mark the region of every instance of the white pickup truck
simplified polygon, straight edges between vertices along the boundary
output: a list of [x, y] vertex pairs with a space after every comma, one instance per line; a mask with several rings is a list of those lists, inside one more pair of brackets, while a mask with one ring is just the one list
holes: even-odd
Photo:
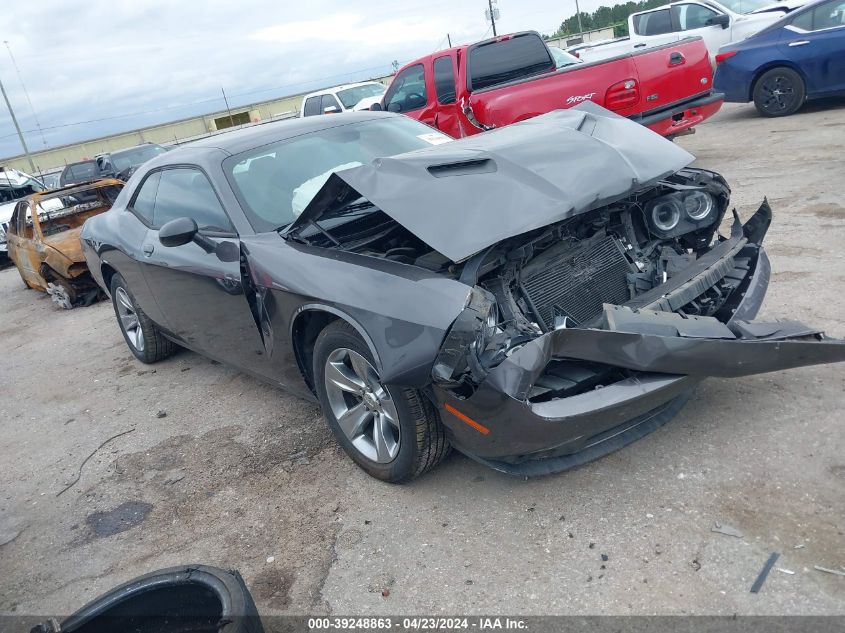
[[305, 95], [302, 100], [300, 113], [301, 117], [365, 110], [369, 109], [373, 103], [380, 101], [386, 90], [386, 86], [378, 82], [371, 81], [339, 86], [322, 90]]
[[701, 36], [706, 44], [712, 59], [723, 45], [744, 39], [775, 22], [788, 12], [805, 4], [807, 0], [685, 0], [629, 15], [629, 37], [599, 42], [593, 45], [579, 45], [577, 55], [586, 62], [590, 62], [626, 54], [645, 48], [666, 44], [688, 37]]

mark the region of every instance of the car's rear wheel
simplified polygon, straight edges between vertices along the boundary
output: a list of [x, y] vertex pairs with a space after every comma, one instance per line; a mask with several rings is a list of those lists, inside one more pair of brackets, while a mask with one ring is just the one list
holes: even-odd
[[370, 350], [356, 330], [346, 322], [338, 320], [329, 324], [319, 335], [315, 344], [313, 373], [317, 392], [326, 419], [339, 444], [361, 468], [374, 477], [393, 483], [406, 482], [430, 470], [448, 454], [450, 447], [434, 406], [417, 390], [385, 385], [382, 381]]
[[165, 359], [173, 353], [176, 347], [174, 343], [165, 337], [138, 305], [121, 275], [115, 274], [111, 281], [111, 288], [112, 302], [120, 329], [130, 350], [137, 359], [145, 363], [152, 363]]
[[770, 117], [788, 116], [794, 113], [803, 105], [806, 94], [804, 82], [801, 76], [791, 68], [779, 67], [766, 72], [756, 81], [753, 92], [753, 98], [756, 108], [763, 116]]

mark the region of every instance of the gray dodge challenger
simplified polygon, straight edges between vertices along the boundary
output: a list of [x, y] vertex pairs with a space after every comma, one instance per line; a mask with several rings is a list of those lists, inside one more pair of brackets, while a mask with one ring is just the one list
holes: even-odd
[[454, 448], [499, 471], [527, 476], [561, 471], [609, 453], [649, 433], [679, 413], [697, 382], [708, 376], [733, 377], [845, 360], [845, 343], [795, 321], [754, 321], [767, 289], [771, 269], [762, 242], [773, 217], [767, 201], [745, 222], [729, 210], [730, 188], [718, 173], [690, 167], [692, 155], [643, 127], [590, 103], [456, 141], [414, 120], [389, 113], [365, 112], [260, 125], [193, 142], [147, 162], [133, 175], [110, 211], [86, 221], [81, 235], [91, 273], [112, 300], [118, 324], [130, 351], [142, 362], [158, 362], [184, 346], [319, 402], [338, 443], [365, 472], [389, 482], [407, 481], [431, 469]]

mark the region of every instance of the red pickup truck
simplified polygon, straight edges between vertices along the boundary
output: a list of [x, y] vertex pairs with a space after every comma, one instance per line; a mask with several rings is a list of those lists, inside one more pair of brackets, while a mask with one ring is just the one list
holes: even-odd
[[398, 72], [381, 102], [372, 108], [400, 112], [437, 128], [456, 139], [590, 100], [612, 111], [637, 121], [664, 136], [671, 137], [686, 131], [718, 111], [723, 102], [723, 95], [712, 91], [712, 69], [707, 47], [701, 38], [690, 38], [669, 44], [590, 63], [572, 58], [572, 63], [558, 63], [538, 33], [531, 31], [502, 36], [433, 53], [412, 62]]

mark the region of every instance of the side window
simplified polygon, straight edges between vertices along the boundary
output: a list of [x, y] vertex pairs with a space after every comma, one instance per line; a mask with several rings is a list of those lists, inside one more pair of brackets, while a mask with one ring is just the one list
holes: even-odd
[[153, 225], [153, 217], [156, 195], [158, 189], [161, 176], [161, 172], [155, 172], [146, 178], [138, 191], [134, 200], [131, 205], [131, 209], [149, 225]]
[[681, 31], [704, 28], [708, 26], [707, 22], [718, 14], [716, 11], [698, 4], [680, 4], [672, 7]]
[[30, 239], [33, 237], [33, 225], [32, 212], [29, 204], [25, 202], [22, 202], [18, 204], [16, 211], [16, 223], [15, 232], [18, 236]]
[[453, 104], [456, 100], [456, 93], [455, 80], [453, 66], [451, 57], [447, 56], [437, 58], [434, 62], [434, 79], [437, 98], [438, 102], [442, 104]]
[[805, 12], [797, 16], [791, 21], [791, 25], [808, 32], [813, 30], [813, 11], [805, 11]]
[[308, 98], [305, 103], [303, 115], [306, 117], [321, 114], [320, 107], [320, 96], [314, 96]]
[[654, 11], [635, 16], [634, 21], [634, 29], [637, 34], [647, 36], [659, 35], [673, 32], [669, 8], [662, 10]]
[[342, 110], [336, 98], [331, 94], [323, 94], [320, 109], [321, 114], [325, 113], [326, 108], [333, 107], [337, 108], [337, 112], [341, 112]]
[[816, 31], [845, 26], [845, 3], [841, 0], [834, 0], [818, 5], [815, 9], [806, 12], [798, 16], [792, 21], [792, 25], [805, 31]]
[[427, 102], [427, 96], [423, 65], [417, 64], [404, 70], [397, 75], [387, 92], [384, 99], [386, 109], [392, 112], [408, 112], [424, 107]]
[[171, 220], [183, 217], [189, 217], [195, 220], [201, 230], [229, 232], [234, 230], [213, 189], [206, 176], [195, 168], [175, 168], [162, 170], [155, 202], [153, 226], [160, 227]]

